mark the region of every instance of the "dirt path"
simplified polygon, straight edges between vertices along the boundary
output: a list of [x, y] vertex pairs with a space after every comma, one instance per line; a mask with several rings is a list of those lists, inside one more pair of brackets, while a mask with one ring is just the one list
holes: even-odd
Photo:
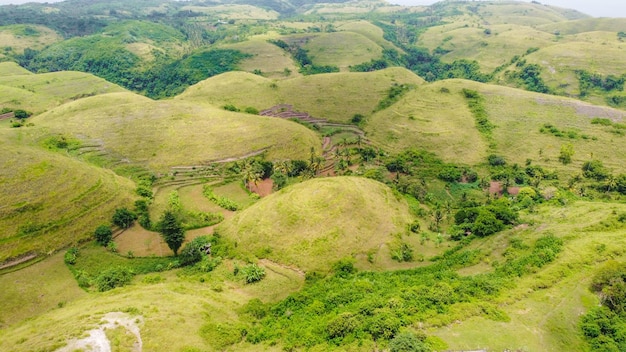
[[0, 270], [12, 267], [23, 263], [33, 259], [37, 257], [37, 254], [31, 254], [24, 257], [12, 260], [8, 262], [1, 265], [0, 266]]
[[121, 327], [125, 328], [128, 332], [135, 336], [136, 340], [132, 349], [133, 352], [141, 352], [143, 345], [138, 324], [143, 324], [143, 316], [133, 317], [125, 313], [119, 312], [109, 312], [103, 318], [101, 323], [98, 328], [91, 330], [87, 332], [88, 336], [81, 339], [70, 340], [66, 346], [55, 351], [58, 352], [70, 352], [78, 350], [83, 350], [97, 352], [112, 352], [111, 344], [106, 335], [106, 330]]
[[[271, 270], [270, 267], [273, 266], [277, 266], [286, 269], [295, 273], [302, 278], [306, 277], [305, 276], [305, 272], [296, 267], [289, 266], [269, 260], [270, 259], [262, 259], [258, 261], [264, 266]], [[276, 274], [284, 276], [284, 274], [279, 273], [273, 270]]]

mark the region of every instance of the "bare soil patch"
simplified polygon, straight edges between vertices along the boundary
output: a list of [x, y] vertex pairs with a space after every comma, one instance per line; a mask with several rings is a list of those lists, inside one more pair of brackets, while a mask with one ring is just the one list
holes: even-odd
[[263, 179], [265, 180], [258, 181], [256, 184], [252, 183], [248, 185], [250, 191], [255, 193], [262, 197], [268, 196], [272, 193], [273, 183], [274, 182], [270, 179]]

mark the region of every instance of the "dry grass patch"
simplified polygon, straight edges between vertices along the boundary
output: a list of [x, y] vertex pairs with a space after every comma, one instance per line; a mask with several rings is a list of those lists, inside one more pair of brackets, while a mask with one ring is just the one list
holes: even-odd
[[23, 54], [24, 49], [28, 48], [36, 50], [42, 50], [47, 46], [63, 40], [63, 37], [50, 28], [44, 26], [34, 25], [17, 24], [17, 25], [0, 26], [0, 49], [6, 50], [6, 47], [15, 54]]

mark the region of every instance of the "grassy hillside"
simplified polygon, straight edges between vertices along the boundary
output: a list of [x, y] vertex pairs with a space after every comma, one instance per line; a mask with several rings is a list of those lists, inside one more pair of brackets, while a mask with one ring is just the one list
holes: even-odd
[[248, 20], [252, 19], [261, 20], [276, 20], [280, 14], [273, 10], [263, 9], [265, 8], [249, 5], [226, 4], [220, 5], [208, 7], [202, 6], [185, 6], [181, 9], [191, 11], [202, 13], [209, 15], [215, 16], [223, 20], [233, 19], [236, 20]]
[[358, 33], [350, 32], [333, 32], [314, 37], [304, 45], [304, 49], [309, 51], [309, 56], [315, 65], [334, 65], [345, 71], [350, 66], [359, 64], [364, 62], [368, 62], [373, 59], [379, 59], [382, 55], [382, 49], [379, 45], [368, 38]]
[[[621, 172], [625, 170], [622, 160], [626, 157], [620, 147], [624, 137], [613, 129], [591, 124], [594, 117], [606, 118], [622, 122], [626, 115], [623, 111], [600, 106], [596, 106], [576, 100], [534, 93], [465, 81], [451, 81], [450, 86], [473, 88], [484, 94], [489, 119], [497, 126], [493, 131], [497, 153], [504, 155], [509, 161], [523, 165], [527, 158], [548, 165], [552, 168], [566, 170], [570, 175], [579, 170], [583, 162], [593, 159], [600, 159], [611, 169]], [[575, 152], [572, 164], [564, 166], [557, 160], [561, 146], [569, 143], [573, 144]], [[560, 137], [540, 131], [548, 123], [565, 132], [565, 136]]]
[[474, 126], [474, 118], [467, 107], [459, 89], [452, 88], [446, 81], [420, 86], [406, 94], [400, 101], [388, 108], [374, 114], [367, 122], [365, 129], [368, 138], [373, 144], [391, 152], [398, 152], [411, 148], [417, 148], [432, 151], [445, 161], [450, 162], [461, 162], [472, 165], [482, 162], [487, 154], [487, 143]]
[[[626, 210], [624, 204], [577, 202], [564, 207], [541, 207], [536, 214], [526, 214], [526, 220], [531, 226], [507, 232], [476, 245], [487, 252], [494, 250], [485, 262], [503, 261], [501, 249], [514, 238], [526, 241], [550, 233], [565, 239], [565, 247], [554, 263], [520, 281], [515, 288], [497, 300], [511, 321], [499, 322], [479, 317], [445, 327], [432, 329], [433, 333], [447, 341], [450, 349], [463, 350], [482, 348], [486, 346], [494, 350], [511, 349], [585, 351], [587, 347], [582, 343], [578, 329], [579, 315], [599, 303], [597, 298], [589, 292], [590, 279], [596, 269], [609, 259], [624, 260], [624, 225], [606, 228], [601, 223], [607, 223]], [[484, 263], [473, 268], [475, 274]], [[499, 332], [497, 336], [487, 332], [495, 330]]]
[[[542, 69], [542, 76], [548, 86], [558, 93], [576, 96], [580, 94], [579, 82], [576, 74], [576, 70], [583, 70], [594, 74], [622, 76], [625, 72], [621, 59], [626, 52], [626, 48], [615, 33], [603, 32], [592, 32], [567, 37], [565, 42], [546, 47], [527, 56], [527, 62], [540, 65]], [[605, 103], [601, 95], [592, 94], [588, 98], [597, 103]]]
[[0, 192], [3, 196], [3, 204], [0, 210], [0, 262], [28, 253], [43, 255], [53, 252], [62, 247], [91, 237], [94, 229], [99, 224], [109, 222], [115, 208], [119, 206], [128, 206], [132, 204], [133, 183], [108, 171], [84, 164], [61, 153], [18, 143], [24, 136], [20, 130], [3, 131], [0, 136], [3, 146], [0, 150]]
[[541, 48], [554, 44], [554, 35], [526, 26], [522, 26], [513, 24], [475, 25], [467, 27], [450, 24], [430, 28], [420, 37], [419, 44], [432, 50], [439, 48], [449, 52], [440, 58], [445, 62], [450, 62], [460, 59], [475, 60], [479, 62], [483, 72], [490, 73], [497, 67], [507, 63], [516, 55], [522, 55], [530, 48]]
[[[214, 77], [189, 88], [186, 92], [175, 98], [192, 102], [206, 102], [218, 106], [225, 104], [232, 104], [241, 108], [251, 106], [261, 110], [277, 104], [284, 103], [293, 105], [295, 110], [307, 112], [313, 116], [339, 122], [348, 122], [356, 113], [369, 116], [385, 96], [393, 84], [406, 84], [419, 85], [425, 81], [406, 69], [398, 68], [390, 68], [383, 70], [365, 73], [340, 73], [313, 75], [273, 82], [258, 76], [238, 73], [230, 73]], [[242, 91], [253, 91], [255, 94], [237, 94]]]
[[[375, 181], [363, 178], [344, 177], [311, 180], [285, 189], [264, 199], [228, 220], [219, 227], [220, 234], [238, 243], [238, 250], [248, 254], [268, 258], [287, 265], [293, 265], [305, 271], [328, 271], [333, 263], [343, 258], [372, 255], [374, 264], [377, 260], [387, 261], [385, 247], [402, 237], [410, 220], [407, 204], [393, 194], [389, 188]], [[372, 268], [372, 264], [368, 262], [367, 267]]]
[[7, 55], [19, 55], [24, 53], [24, 49], [28, 48], [36, 50], [40, 50], [47, 46], [63, 40], [63, 38], [57, 33], [51, 29], [43, 26], [35, 25], [25, 25], [22, 24], [18, 25], [0, 26], [0, 51]]
[[[239, 351], [258, 351], [259, 346], [244, 342], [240, 330], [244, 325], [239, 321], [238, 312], [243, 304], [254, 297], [260, 297], [267, 301], [275, 301], [300, 288], [304, 278], [298, 273], [267, 261], [263, 264], [267, 272], [266, 278], [256, 285], [245, 285], [242, 279], [233, 275], [233, 266], [243, 264], [227, 261], [210, 273], [163, 272], [135, 278], [132, 285], [104, 293], [80, 294], [75, 282], [69, 282], [61, 275], [40, 278], [40, 285], [51, 289], [56, 285], [63, 284], [68, 286], [64, 295], [56, 296], [59, 301], [44, 309], [37, 308], [38, 316], [26, 322], [15, 324], [0, 330], [0, 349], [13, 351], [56, 350], [66, 345], [72, 340], [86, 337], [88, 331], [98, 327], [106, 313], [117, 312], [129, 314], [138, 326], [144, 352], [166, 349], [172, 351], [196, 350], [209, 351], [220, 351], [227, 348]], [[113, 349], [128, 350], [136, 340], [121, 324], [115, 329], [107, 329], [106, 334], [111, 341]], [[51, 273], [55, 270], [68, 271], [62, 261], [57, 258], [46, 268], [38, 267], [42, 273]], [[270, 351], [282, 351], [279, 345], [266, 349]], [[4, 282], [10, 276], [1, 276], [0, 281]], [[28, 277], [40, 277], [39, 272]], [[8, 292], [17, 293], [13, 286]], [[68, 292], [74, 291], [74, 296]]]
[[[472, 164], [484, 162], [487, 154], [494, 153], [503, 156], [510, 162], [522, 165], [529, 159], [571, 175], [577, 171], [586, 160], [597, 159], [602, 160], [606, 166], [618, 172], [625, 171], [622, 160], [626, 157], [620, 146], [624, 141], [622, 133], [610, 127], [591, 124], [593, 118], [607, 118], [620, 122], [626, 118], [625, 111], [590, 104], [571, 99], [539, 94], [516, 89], [462, 80], [446, 80], [420, 86], [405, 95], [400, 101], [388, 108], [375, 114], [369, 119], [365, 129], [368, 137], [373, 143], [391, 151], [399, 151], [413, 147], [432, 151], [445, 161]], [[496, 126], [493, 130], [493, 147], [489, 148], [489, 140], [481, 136], [461, 91], [463, 89], [476, 90], [483, 95], [488, 119]], [[565, 166], [558, 159], [561, 146], [569, 143], [573, 145], [575, 152], [572, 163]], [[547, 123], [566, 133], [560, 137], [541, 130]]]
[[100, 94], [126, 91], [122, 88], [93, 75], [80, 72], [59, 72], [40, 74], [31, 74], [14, 63], [6, 62], [0, 64], [0, 106], [5, 107], [23, 109], [35, 113], [39, 113], [67, 102]]
[[626, 23], [626, 19], [622, 18], [586, 18], [581, 19], [537, 26], [538, 29], [551, 33], [557, 31], [562, 35], [567, 35], [598, 31], [614, 32], [616, 33], [625, 29]]
[[338, 25], [337, 30], [352, 32], [360, 34], [364, 36], [373, 41], [380, 46], [386, 49], [394, 49], [399, 50], [392, 43], [383, 38], [383, 32], [381, 28], [367, 21], [361, 20], [359, 21], [352, 21]]
[[321, 142], [313, 132], [300, 125], [284, 120], [227, 111], [209, 106], [169, 100], [156, 102], [144, 97], [129, 93], [116, 93], [87, 98], [58, 107], [31, 120], [38, 126], [42, 126], [54, 133], [61, 133], [81, 140], [88, 145], [97, 144], [111, 156], [155, 170], [163, 171], [173, 166], [188, 165], [197, 165], [205, 162], [232, 157], [242, 157], [249, 153], [266, 149], [268, 159], [305, 158], [309, 155], [311, 147], [321, 149]]
[[223, 48], [237, 50], [253, 56], [240, 62], [238, 66], [242, 71], [250, 72], [254, 72], [258, 69], [264, 77], [273, 78], [285, 78], [299, 75], [298, 70], [292, 58], [284, 51], [275, 45], [271, 44], [267, 42], [268, 36], [260, 36], [240, 43], [224, 45]]
[[[529, 3], [513, 1], [494, 2], [483, 2], [464, 5], [466, 11], [477, 14], [483, 20], [493, 24], [515, 24], [533, 26], [583, 18], [588, 16], [574, 10], [550, 6], [546, 6], [539, 3]], [[458, 4], [451, 4], [447, 6], [454, 6]]]

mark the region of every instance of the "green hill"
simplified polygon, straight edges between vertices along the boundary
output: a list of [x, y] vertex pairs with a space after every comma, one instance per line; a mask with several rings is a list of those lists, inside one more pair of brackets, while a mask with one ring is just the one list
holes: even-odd
[[461, 59], [477, 60], [483, 72], [490, 73], [499, 66], [506, 64], [515, 56], [524, 55], [529, 48], [543, 48], [554, 44], [554, 35], [531, 27], [512, 24], [475, 25], [466, 27], [461, 23], [454, 23], [430, 28], [420, 37], [419, 44], [424, 46], [431, 50], [443, 50], [445, 54], [440, 57], [445, 62], [450, 62]]
[[25, 49], [41, 50], [47, 46], [63, 40], [63, 38], [57, 33], [51, 29], [44, 26], [36, 25], [29, 25], [22, 24], [18, 25], [0, 26], [0, 51], [9, 56], [19, 55], [23, 54]]
[[382, 57], [382, 48], [376, 43], [364, 36], [360, 34], [352, 32], [333, 32], [314, 37], [303, 46], [305, 50], [309, 51], [309, 56], [315, 65], [327, 66], [328, 65], [337, 66], [343, 70], [347, 70], [348, 66], [356, 65]]
[[0, 63], [0, 106], [17, 109], [23, 109], [37, 114], [64, 103], [90, 96], [114, 92], [124, 92], [124, 89], [114, 84], [92, 75], [80, 72], [58, 72], [39, 74], [33, 74], [11, 62]]
[[231, 157], [242, 157], [250, 153], [266, 149], [268, 159], [304, 159], [309, 155], [311, 147], [317, 150], [322, 146], [319, 138], [311, 131], [300, 125], [281, 119], [232, 112], [209, 106], [171, 100], [155, 101], [130, 93], [116, 93], [92, 97], [69, 103], [53, 109], [32, 119], [36, 126], [47, 128], [51, 132], [73, 137], [88, 145], [98, 145], [111, 157], [123, 161], [141, 165], [153, 170], [164, 171], [174, 166], [195, 165]]
[[574, 20], [543, 25], [536, 27], [540, 30], [551, 33], [558, 32], [562, 35], [580, 34], [581, 33], [598, 31], [615, 32], [623, 31], [626, 26], [626, 19], [622, 18], [585, 18]]
[[[191, 102], [204, 102], [219, 106], [225, 104], [232, 104], [241, 108], [251, 106], [261, 110], [282, 103], [293, 105], [294, 110], [306, 112], [316, 117], [338, 122], [348, 122], [357, 113], [367, 116], [371, 114], [381, 100], [386, 97], [388, 90], [395, 84], [403, 84], [418, 85], [425, 81], [406, 69], [396, 67], [373, 72], [361, 73], [343, 73], [323, 74], [299, 77], [274, 82], [255, 75], [236, 73], [228, 73], [211, 78], [187, 89], [187, 91], [176, 98]], [[255, 94], [237, 94], [242, 91], [251, 91]]]
[[115, 208], [119, 206], [128, 206], [132, 204], [134, 186], [132, 182], [109, 171], [85, 164], [60, 153], [18, 143], [18, 139], [22, 138], [20, 132], [15, 129], [0, 134], [3, 146], [0, 150], [0, 192], [3, 196], [3, 204], [0, 208], [0, 263], [12, 258], [27, 254], [46, 255], [68, 245], [91, 238], [94, 230], [97, 225], [109, 222]]
[[[365, 178], [345, 177], [336, 177], [310, 180], [287, 188], [262, 200], [256, 204], [227, 220], [219, 228], [220, 234], [238, 243], [238, 250], [249, 255], [268, 258], [279, 263], [295, 266], [305, 271], [328, 271], [334, 262], [347, 257], [358, 257], [363, 258], [369, 255], [382, 261], [387, 261], [388, 247], [398, 238], [402, 236], [411, 220], [406, 203], [392, 193], [390, 189], [382, 184]], [[368, 263], [364, 266], [371, 268], [372, 264]]]
[[[365, 128], [368, 138], [375, 144], [392, 151], [399, 151], [414, 147], [432, 151], [445, 161], [473, 164], [484, 162], [487, 154], [494, 153], [504, 156], [508, 161], [522, 165], [529, 159], [540, 164], [569, 173], [575, 173], [585, 161], [596, 158], [603, 161], [605, 165], [617, 172], [625, 171], [622, 161], [625, 156], [620, 147], [624, 137], [612, 128], [591, 123], [593, 118], [604, 118], [620, 122], [626, 118], [626, 111], [585, 103], [577, 100], [529, 92], [517, 89], [462, 80], [445, 80], [420, 86], [406, 94], [400, 101], [388, 108], [373, 115]], [[496, 126], [493, 130], [493, 148], [489, 148], [489, 142], [477, 131], [474, 119], [462, 95], [462, 89], [477, 90], [484, 98], [488, 119]], [[575, 147], [574, 162], [566, 167], [557, 160], [561, 146], [569, 143]], [[548, 124], [565, 133], [560, 137], [541, 131]]]
[[292, 58], [286, 52], [275, 45], [268, 42], [265, 35], [242, 42], [233, 44], [228, 44], [223, 46], [224, 49], [233, 49], [252, 56], [241, 61], [238, 65], [239, 69], [250, 73], [259, 71], [264, 77], [273, 78], [286, 78], [299, 75], [298, 70]]

